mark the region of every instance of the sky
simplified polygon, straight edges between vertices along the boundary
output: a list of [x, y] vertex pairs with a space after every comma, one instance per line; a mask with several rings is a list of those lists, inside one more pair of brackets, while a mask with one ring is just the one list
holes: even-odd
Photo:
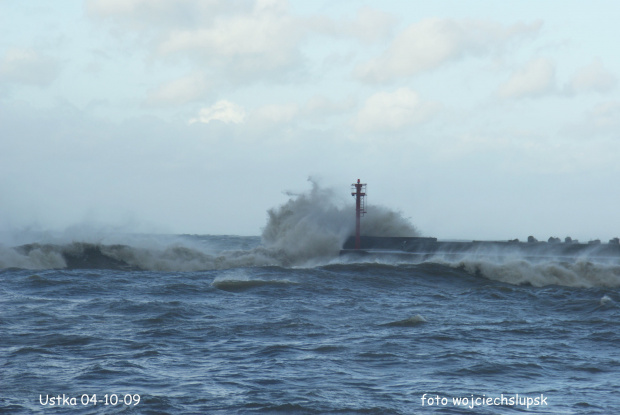
[[353, 204], [349, 186], [358, 179], [368, 184], [368, 203], [400, 211], [425, 235], [448, 239], [525, 239], [531, 234], [544, 241], [550, 236], [607, 240], [620, 234], [619, 203], [620, 108], [619, 73], [620, 8], [608, 1], [459, 1], [155, 0], [0, 0], [0, 232], [34, 229], [60, 230], [92, 224], [130, 232], [259, 235], [267, 220], [267, 210], [285, 203], [290, 193], [309, 191], [309, 178], [341, 195], [335, 202]]

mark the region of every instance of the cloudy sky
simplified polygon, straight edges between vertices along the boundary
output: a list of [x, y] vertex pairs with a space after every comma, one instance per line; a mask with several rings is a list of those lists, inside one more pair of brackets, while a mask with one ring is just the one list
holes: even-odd
[[619, 235], [620, 75], [620, 8], [608, 1], [476, 1], [136, 0], [1, 0], [0, 11], [0, 229], [13, 231], [26, 228], [62, 229], [83, 223], [103, 224], [132, 231], [257, 235], [265, 224], [267, 210], [288, 200], [283, 191], [308, 191], [308, 176], [342, 193], [342, 200], [352, 204], [349, 187], [358, 177], [368, 184], [369, 202], [399, 210], [427, 235], [448, 238], [500, 239], [554, 236], [605, 240]]

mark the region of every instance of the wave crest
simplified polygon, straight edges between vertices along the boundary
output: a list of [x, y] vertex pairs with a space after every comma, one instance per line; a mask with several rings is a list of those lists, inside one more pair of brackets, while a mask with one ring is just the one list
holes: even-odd
[[613, 288], [620, 287], [620, 264], [598, 263], [582, 260], [573, 263], [552, 261], [535, 263], [524, 260], [515, 260], [503, 263], [499, 263], [465, 259], [451, 265], [455, 267], [460, 267], [471, 274], [477, 274], [489, 279], [516, 285], [527, 284], [537, 287], [552, 285], [587, 288], [592, 287], [608, 287]]
[[[250, 249], [217, 251], [188, 239], [134, 245], [127, 243], [108, 245], [97, 242], [92, 243], [74, 242], [62, 244], [32, 244], [13, 249], [0, 249], [0, 267], [5, 268], [11, 267], [37, 269], [56, 268], [84, 268], [135, 269], [161, 271], [191, 271], [273, 265], [286, 267], [323, 265], [337, 257], [344, 242], [354, 231], [355, 215], [352, 200], [345, 201], [337, 196], [333, 189], [322, 187], [309, 178], [312, 186], [308, 192], [292, 195], [283, 205], [269, 210], [267, 223], [263, 229], [260, 244]], [[377, 206], [370, 206], [361, 226], [365, 235], [382, 236], [417, 235], [417, 231], [401, 213]]]

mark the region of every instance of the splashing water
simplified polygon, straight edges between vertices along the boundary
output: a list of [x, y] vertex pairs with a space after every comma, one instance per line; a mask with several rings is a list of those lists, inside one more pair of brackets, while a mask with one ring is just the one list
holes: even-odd
[[[268, 210], [269, 220], [263, 231], [262, 239], [264, 247], [276, 255], [286, 264], [301, 264], [311, 261], [321, 261], [337, 255], [345, 240], [354, 233], [354, 206], [349, 203], [339, 203], [334, 190], [330, 188], [321, 188], [316, 182], [309, 179], [312, 185], [310, 192], [296, 195], [280, 207]], [[378, 206], [369, 206], [362, 225], [362, 234], [376, 236], [415, 236], [419, 234], [415, 227], [400, 213]]]
[[[213, 236], [192, 238], [174, 237], [146, 239], [123, 236], [113, 244], [104, 244], [96, 239], [91, 243], [76, 242], [47, 244], [33, 244], [16, 248], [0, 247], [0, 268], [45, 269], [71, 267], [154, 270], [159, 271], [192, 271], [218, 269], [229, 269], [260, 266], [313, 267], [341, 261], [337, 257], [345, 240], [353, 234], [355, 218], [353, 200], [343, 199], [341, 191], [322, 187], [310, 179], [311, 190], [298, 194], [291, 194], [288, 201], [268, 211], [268, 219], [260, 238], [242, 238], [245, 242], [236, 248], [227, 243], [231, 237]], [[553, 260], [534, 261], [517, 255], [501, 258], [471, 252], [459, 259], [448, 259], [441, 256], [427, 258], [423, 261], [462, 269], [470, 274], [515, 285], [526, 284], [539, 287], [553, 285], [576, 287], [620, 287], [620, 263], [616, 260], [607, 262], [579, 259], [575, 261]], [[370, 236], [419, 236], [417, 229], [398, 212], [379, 206], [370, 206], [362, 221], [362, 234]], [[415, 263], [415, 260], [374, 259], [354, 258], [354, 262], [372, 261], [397, 266], [402, 263]], [[214, 249], [214, 245], [225, 246], [227, 250]], [[254, 240], [248, 247], [248, 239]]]
[[[352, 201], [343, 202], [334, 189], [321, 187], [310, 178], [311, 190], [298, 194], [289, 194], [290, 199], [282, 205], [268, 211], [268, 220], [263, 230], [260, 244], [252, 249], [223, 251], [215, 253], [187, 240], [168, 243], [162, 242], [136, 245], [123, 243], [113, 245], [74, 243], [59, 245], [33, 245], [19, 252], [8, 248], [0, 251], [0, 266], [4, 268], [13, 267], [38, 269], [45, 268], [60, 268], [66, 266], [67, 255], [82, 265], [97, 255], [98, 266], [105, 267], [106, 257], [111, 268], [132, 267], [147, 270], [172, 271], [188, 271], [270, 265], [285, 266], [313, 266], [324, 264], [337, 257], [344, 242], [354, 231], [354, 207]], [[402, 214], [380, 206], [370, 206], [363, 221], [362, 234], [376, 236], [415, 236], [419, 233]]]

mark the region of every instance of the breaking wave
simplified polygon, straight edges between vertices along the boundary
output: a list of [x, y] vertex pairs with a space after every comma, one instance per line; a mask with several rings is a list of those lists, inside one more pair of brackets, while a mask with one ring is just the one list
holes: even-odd
[[[311, 190], [300, 194], [292, 194], [284, 204], [268, 211], [268, 219], [260, 237], [204, 236], [179, 236], [139, 238], [121, 237], [105, 244], [100, 237], [94, 237], [94, 241], [36, 243], [14, 247], [0, 246], [0, 269], [12, 268], [29, 269], [108, 269], [164, 271], [195, 271], [263, 266], [298, 267], [312, 267], [335, 263], [349, 264], [378, 263], [399, 267], [425, 263], [424, 272], [431, 268], [438, 276], [456, 269], [464, 271], [464, 275], [473, 275], [514, 285], [528, 284], [537, 287], [552, 285], [572, 287], [620, 287], [620, 263], [617, 259], [607, 262], [591, 258], [577, 258], [571, 261], [561, 258], [534, 260], [516, 254], [503, 258], [492, 251], [467, 253], [457, 258], [449, 258], [439, 255], [421, 260], [401, 258], [367, 258], [363, 257], [339, 258], [339, 252], [345, 241], [354, 231], [353, 201], [341, 199], [333, 189], [321, 187], [311, 180]], [[418, 236], [418, 231], [401, 213], [379, 206], [369, 206], [363, 221], [363, 234], [377, 236]], [[287, 284], [287, 281], [247, 280], [240, 278], [227, 278], [214, 281], [213, 287], [226, 290], [237, 290], [269, 284]], [[406, 324], [417, 323], [407, 320]]]
[[9, 268], [34, 269], [43, 269], [66, 268], [66, 263], [62, 254], [62, 250], [57, 247], [53, 249], [51, 246], [31, 245], [25, 249], [22, 247], [16, 249], [2, 246], [0, 244], [0, 269]]
[[533, 262], [525, 260], [515, 260], [503, 263], [474, 260], [464, 260], [451, 265], [462, 268], [470, 274], [480, 275], [488, 279], [516, 285], [528, 284], [537, 287], [552, 285], [587, 288], [592, 287], [620, 287], [620, 265], [607, 263], [597, 263], [584, 260], [579, 260], [575, 262], [561, 262], [555, 261]]
[[[276, 256], [283, 265], [295, 265], [324, 262], [328, 258], [336, 256], [347, 238], [354, 233], [355, 228], [354, 207], [349, 203], [337, 203], [338, 199], [333, 189], [322, 188], [315, 182], [311, 181], [312, 189], [307, 193], [292, 196], [286, 203], [279, 207], [268, 211], [268, 221], [262, 233], [262, 248], [271, 255]], [[379, 206], [371, 206], [364, 217], [363, 226], [363, 234], [377, 236], [418, 236], [418, 231], [401, 213]]]
[[[104, 244], [100, 242], [38, 243], [25, 245], [15, 248], [0, 247], [0, 268], [12, 267], [30, 269], [69, 268], [129, 269], [163, 271], [191, 271], [272, 265], [288, 267], [295, 266], [312, 266], [324, 264], [337, 257], [344, 242], [354, 231], [354, 208], [350, 200], [345, 202], [339, 199], [333, 189], [323, 188], [310, 179], [312, 187], [307, 193], [289, 194], [290, 198], [283, 205], [268, 211], [268, 220], [263, 230], [260, 243], [249, 249], [217, 250], [189, 238], [136, 244], [126, 243]], [[380, 206], [370, 206], [364, 220], [364, 232], [369, 235], [384, 236], [414, 236], [419, 233], [402, 214]], [[215, 242], [220, 237], [211, 237]]]

